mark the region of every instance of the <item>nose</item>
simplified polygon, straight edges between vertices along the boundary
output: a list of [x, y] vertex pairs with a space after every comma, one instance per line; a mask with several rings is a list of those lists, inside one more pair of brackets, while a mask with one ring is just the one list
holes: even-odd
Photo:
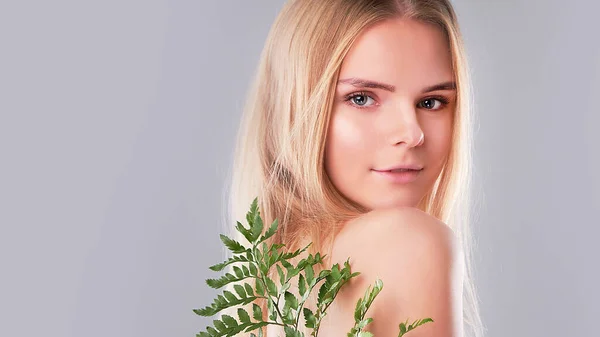
[[384, 122], [389, 131], [388, 132], [388, 142], [392, 145], [398, 145], [403, 143], [408, 147], [416, 147], [422, 143], [424, 134], [421, 128], [417, 116], [415, 107], [403, 107], [389, 112], [388, 117]]

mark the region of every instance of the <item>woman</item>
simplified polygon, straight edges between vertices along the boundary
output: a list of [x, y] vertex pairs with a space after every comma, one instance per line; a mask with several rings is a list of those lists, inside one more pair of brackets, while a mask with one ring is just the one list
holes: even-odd
[[[309, 252], [327, 254], [326, 267], [350, 259], [352, 270], [362, 273], [343, 287], [322, 324], [319, 336], [345, 336], [352, 326], [355, 303], [378, 277], [385, 285], [366, 316], [375, 319], [366, 329], [376, 336], [397, 336], [399, 322], [429, 317], [435, 320], [410, 332], [411, 336], [481, 336], [481, 325], [471, 272], [471, 248], [468, 221], [471, 134], [470, 125], [470, 83], [462, 40], [454, 11], [447, 0], [292, 0], [283, 7], [268, 36], [248, 99], [239, 133], [232, 174], [228, 225], [243, 220], [252, 200], [258, 197], [261, 214], [266, 225], [278, 218], [279, 230], [270, 242], [284, 243], [287, 249], [294, 250], [312, 242]], [[284, 336], [277, 326], [268, 326], [266, 336]], [[266, 303], [257, 302], [266, 313]]]

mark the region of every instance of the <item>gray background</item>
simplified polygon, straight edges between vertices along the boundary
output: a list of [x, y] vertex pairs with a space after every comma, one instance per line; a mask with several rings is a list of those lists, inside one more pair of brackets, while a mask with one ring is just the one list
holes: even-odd
[[[0, 6], [0, 336], [193, 336], [211, 321], [193, 314], [192, 309], [208, 305], [217, 293], [203, 284], [206, 278], [219, 276], [207, 267], [221, 260], [220, 225], [223, 202], [222, 194], [243, 99], [267, 32], [283, 1], [156, 1], [88, 1], [27, 2], [3, 1]], [[481, 196], [475, 233], [478, 240], [476, 268], [483, 315], [490, 336], [596, 336], [600, 284], [598, 235], [600, 202], [599, 104], [600, 80], [599, 2], [591, 0], [564, 1], [554, 0], [500, 1], [455, 0], [473, 70], [478, 116], [475, 187]]]

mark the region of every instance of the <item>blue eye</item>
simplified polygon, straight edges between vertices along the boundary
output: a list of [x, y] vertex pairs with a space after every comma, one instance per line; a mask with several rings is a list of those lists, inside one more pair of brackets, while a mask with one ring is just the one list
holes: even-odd
[[[371, 96], [367, 95], [367, 93], [363, 92], [357, 92], [359, 93], [355, 93], [348, 95], [345, 99], [345, 101], [349, 101], [352, 103], [348, 103], [351, 105], [357, 108], [363, 109], [364, 108], [370, 107], [374, 105], [374, 98]], [[373, 103], [369, 105], [367, 105], [367, 102], [369, 102], [369, 98]]]
[[[351, 106], [359, 109], [363, 109], [370, 108], [376, 105], [375, 99], [366, 92], [357, 92], [346, 96], [344, 101]], [[424, 99], [417, 104], [417, 107], [432, 111], [436, 111], [444, 108], [448, 105], [450, 101], [448, 98], [441, 96], [436, 96]], [[369, 105], [369, 100], [371, 102]]]

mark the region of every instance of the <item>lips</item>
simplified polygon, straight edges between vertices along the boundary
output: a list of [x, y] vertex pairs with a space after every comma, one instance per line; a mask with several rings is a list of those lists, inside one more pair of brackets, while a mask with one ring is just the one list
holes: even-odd
[[416, 163], [400, 163], [402, 164], [397, 164], [388, 166], [380, 169], [374, 169], [377, 171], [382, 172], [391, 171], [410, 170], [414, 170], [418, 171], [423, 169], [423, 166]]
[[412, 169], [407, 169], [402, 168], [398, 169], [394, 169], [385, 171], [383, 172], [407, 172], [414, 171], [418, 171], [420, 170]]
[[381, 171], [377, 170], [373, 170], [376, 174], [376, 175], [385, 179], [390, 182], [398, 184], [407, 184], [412, 182], [416, 180], [420, 175], [422, 169], [417, 169], [398, 168], [394, 169]]
[[411, 164], [413, 165], [404, 165], [378, 170], [380, 169], [374, 169], [375, 171], [382, 172], [394, 172], [413, 171], [419, 171], [423, 169], [423, 167], [415, 164]]

